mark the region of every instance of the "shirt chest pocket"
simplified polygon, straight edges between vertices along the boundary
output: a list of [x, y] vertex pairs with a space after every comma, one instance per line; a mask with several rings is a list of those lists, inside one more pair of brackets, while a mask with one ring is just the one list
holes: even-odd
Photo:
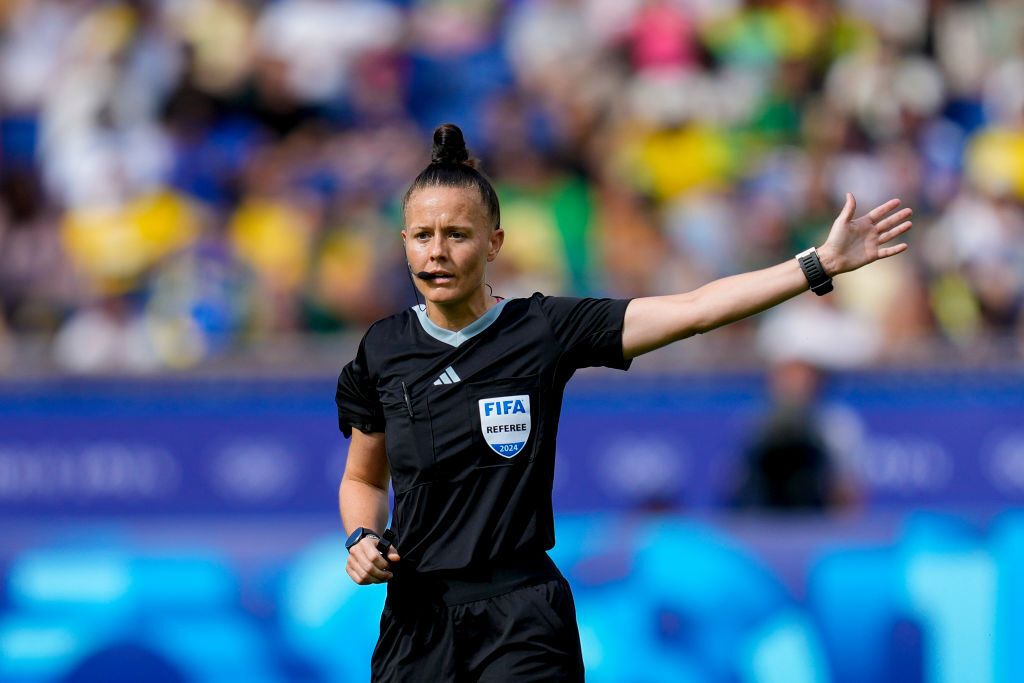
[[456, 481], [469, 472], [482, 468], [509, 467], [532, 461], [535, 455], [540, 411], [539, 375], [466, 382], [432, 386], [415, 393], [407, 388], [409, 402], [400, 384], [380, 393], [386, 421], [386, 438], [388, 457], [397, 492], [403, 491], [417, 485], [439, 480]]
[[418, 406], [407, 393], [408, 389], [398, 385], [381, 390], [381, 403], [385, 419], [385, 432], [387, 456], [396, 491], [402, 491], [430, 480], [434, 463], [433, 456], [429, 415], [424, 405]]
[[504, 467], [532, 461], [535, 457], [541, 411], [538, 375], [471, 382], [465, 388], [465, 419], [471, 433], [469, 440], [472, 445], [473, 460], [476, 467]]

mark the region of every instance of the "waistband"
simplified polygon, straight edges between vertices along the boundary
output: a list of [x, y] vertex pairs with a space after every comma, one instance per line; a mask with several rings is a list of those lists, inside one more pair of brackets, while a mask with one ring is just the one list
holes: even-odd
[[393, 577], [388, 583], [388, 601], [394, 605], [411, 602], [439, 602], [449, 606], [490, 598], [524, 587], [562, 578], [560, 571], [546, 553], [535, 555], [502, 561], [481, 567], [450, 572], [436, 572], [417, 574], [399, 566], [395, 568]]

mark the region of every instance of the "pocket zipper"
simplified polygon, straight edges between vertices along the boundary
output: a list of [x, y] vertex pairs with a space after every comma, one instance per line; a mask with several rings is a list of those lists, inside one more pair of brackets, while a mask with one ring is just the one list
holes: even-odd
[[411, 420], [415, 420], [411, 401], [407, 386], [405, 382], [401, 381], [404, 399], [410, 419]]

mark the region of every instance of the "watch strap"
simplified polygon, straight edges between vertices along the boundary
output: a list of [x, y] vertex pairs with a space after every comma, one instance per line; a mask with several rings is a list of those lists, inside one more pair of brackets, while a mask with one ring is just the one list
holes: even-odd
[[833, 285], [832, 280], [825, 271], [817, 254], [816, 249], [813, 247], [796, 255], [796, 259], [808, 282], [811, 290], [819, 296], [829, 293], [833, 290]]
[[362, 540], [367, 537], [372, 537], [380, 541], [381, 536], [371, 529], [360, 527], [352, 532], [346, 543], [346, 549], [351, 551], [351, 548]]

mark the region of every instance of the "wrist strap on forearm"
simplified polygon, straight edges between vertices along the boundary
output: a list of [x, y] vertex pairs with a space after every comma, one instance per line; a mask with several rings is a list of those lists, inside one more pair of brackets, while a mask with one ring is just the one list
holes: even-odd
[[833, 285], [832, 280], [826, 273], [817, 254], [816, 249], [813, 247], [795, 256], [809, 284], [810, 288], [816, 295], [820, 296], [828, 293], [833, 290]]

